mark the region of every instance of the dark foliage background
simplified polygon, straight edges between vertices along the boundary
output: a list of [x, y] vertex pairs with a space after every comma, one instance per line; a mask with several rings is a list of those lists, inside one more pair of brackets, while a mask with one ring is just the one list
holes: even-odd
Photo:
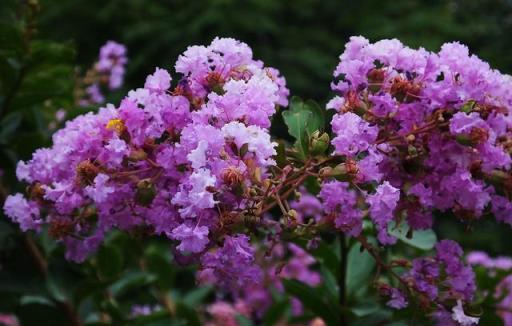
[[[273, 0], [40, 0], [39, 5], [36, 1], [0, 0], [0, 158], [0, 204], [8, 193], [23, 190], [23, 186], [14, 180], [14, 168], [16, 160], [27, 159], [36, 148], [48, 144], [52, 131], [47, 127], [57, 109], [67, 107], [70, 117], [81, 112], [73, 106], [73, 91], [76, 66], [83, 71], [93, 63], [97, 56], [99, 47], [111, 39], [127, 45], [130, 60], [124, 88], [110, 95], [108, 99], [115, 103], [130, 89], [142, 85], [146, 75], [152, 72], [155, 66], [171, 69], [177, 57], [188, 45], [209, 43], [215, 36], [233, 37], [248, 43], [252, 47], [256, 57], [279, 69], [286, 78], [292, 94], [316, 100], [323, 106], [332, 94], [329, 86], [333, 70], [350, 35], [362, 35], [373, 41], [384, 38], [397, 38], [409, 46], [437, 50], [444, 42], [457, 40], [468, 45], [473, 52], [504, 72], [512, 73], [512, 0], [397, 0], [393, 1], [371, 0], [358, 1], [316, 0], [277, 1]], [[135, 241], [121, 235], [113, 235], [95, 259], [80, 268], [62, 260], [62, 249], [46, 238], [23, 235], [0, 214], [0, 312], [16, 313], [24, 325], [68, 325], [74, 314], [85, 315], [97, 310], [106, 311], [123, 323], [133, 297], [151, 300], [139, 289], [151, 283], [159, 294], [172, 288], [178, 304], [178, 324], [193, 324], [199, 322], [192, 309], [202, 300], [213, 297], [209, 289], [200, 288], [191, 293], [193, 275], [189, 270], [170, 267], [170, 255], [163, 240]], [[461, 224], [439, 216], [436, 228], [440, 238], [450, 237], [460, 241], [465, 248], [488, 250], [492, 255], [503, 254], [512, 255], [512, 247], [508, 245], [512, 231], [491, 221], [479, 221], [470, 227], [477, 232], [471, 233]], [[29, 257], [33, 245], [37, 246], [46, 260], [42, 266]], [[147, 269], [142, 271], [136, 257], [139, 253], [147, 262]], [[278, 120], [273, 127], [280, 136], [286, 133]], [[73, 312], [73, 304], [78, 302], [82, 310]], [[111, 297], [102, 292], [107, 286]]]

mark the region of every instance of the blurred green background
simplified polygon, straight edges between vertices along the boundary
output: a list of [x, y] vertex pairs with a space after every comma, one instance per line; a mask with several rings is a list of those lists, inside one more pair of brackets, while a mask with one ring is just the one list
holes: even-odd
[[324, 101], [331, 95], [329, 86], [333, 70], [348, 38], [353, 35], [362, 35], [373, 41], [384, 38], [397, 38], [410, 46], [437, 50], [444, 42], [457, 40], [468, 45], [471, 50], [500, 70], [512, 71], [511, 39], [512, 31], [512, 0], [396, 0], [392, 1], [372, 0], [351, 1], [347, 0], [300, 0], [288, 1], [266, 0], [198, 0], [192, 1], [176, 0], [41, 0], [40, 30], [43, 36], [56, 40], [73, 40], [76, 45], [78, 62], [86, 66], [97, 54], [98, 48], [109, 38], [125, 43], [129, 50], [130, 61], [126, 86], [130, 88], [141, 84], [147, 74], [153, 71], [155, 66], [171, 68], [177, 57], [188, 45], [209, 43], [215, 36], [233, 37], [248, 43], [253, 49], [256, 57], [262, 59], [267, 65], [278, 67], [288, 80], [292, 93], [308, 98]]
[[[24, 190], [24, 186], [14, 180], [14, 166], [19, 159], [29, 159], [35, 149], [49, 144], [52, 131], [48, 127], [57, 109], [65, 107], [69, 117], [86, 111], [73, 106], [73, 92], [77, 68], [82, 74], [97, 59], [99, 48], [108, 40], [114, 40], [127, 45], [129, 61], [124, 87], [110, 95], [107, 100], [117, 103], [128, 90], [143, 85], [145, 78], [156, 66], [171, 69], [178, 56], [190, 45], [207, 44], [216, 36], [237, 38], [252, 46], [255, 57], [280, 70], [287, 80], [292, 95], [314, 99], [323, 106], [332, 95], [330, 88], [332, 74], [349, 36], [362, 35], [374, 41], [384, 38], [397, 38], [411, 47], [423, 47], [436, 52], [444, 42], [457, 40], [468, 45], [471, 51], [505, 73], [512, 73], [512, 0], [406, 0], [384, 1], [297, 0], [291, 1], [263, 0], [40, 0], [38, 4], [32, 0], [0, 0], [0, 140], [0, 206], [7, 194]], [[67, 299], [82, 303], [79, 314], [86, 315], [97, 308], [114, 316], [129, 309], [103, 297], [102, 288], [108, 285], [120, 291], [119, 298], [129, 301], [150, 299], [139, 289], [151, 283], [148, 275], [158, 276], [157, 288], [165, 289], [172, 288], [174, 298], [183, 298], [183, 319], [195, 318], [188, 313], [204, 298], [213, 294], [206, 291], [193, 301], [188, 292], [193, 285], [192, 270], [170, 267], [171, 256], [164, 241], [154, 240], [143, 245], [117, 233], [113, 235], [99, 254], [80, 268], [63, 260], [62, 248], [49, 239], [23, 234], [5, 218], [0, 209], [0, 311], [16, 312], [23, 320], [23, 325], [62, 325], [61, 317], [42, 299], [49, 298], [62, 310], [66, 310]], [[509, 240], [512, 236], [512, 229], [485, 218], [472, 225], [473, 232], [451, 217], [440, 216], [435, 220], [439, 238], [452, 238], [459, 241], [468, 250], [475, 249], [486, 250], [492, 255], [504, 254], [512, 256]], [[48, 261], [48, 275], [40, 275], [26, 252], [34, 238]], [[135, 257], [139, 252], [149, 263], [149, 274], [139, 269]], [[277, 134], [285, 134], [277, 120]]]

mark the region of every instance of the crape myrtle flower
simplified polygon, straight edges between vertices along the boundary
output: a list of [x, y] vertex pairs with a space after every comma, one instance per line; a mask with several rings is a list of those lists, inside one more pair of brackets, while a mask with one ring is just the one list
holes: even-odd
[[[253, 59], [251, 49], [244, 43], [231, 39], [216, 38], [209, 46], [191, 46], [178, 59], [175, 70], [181, 74], [174, 86], [169, 71], [158, 68], [147, 78], [143, 88], [133, 90], [116, 106], [109, 104], [94, 113], [87, 113], [67, 122], [64, 128], [55, 132], [52, 147], [37, 150], [28, 162], [18, 162], [17, 173], [19, 180], [29, 184], [27, 196], [16, 194], [7, 198], [4, 207], [5, 214], [24, 230], [38, 230], [44, 225], [48, 226], [52, 236], [66, 245], [68, 259], [80, 262], [100, 246], [105, 235], [113, 229], [167, 236], [176, 245], [173, 250], [190, 262], [200, 262], [203, 268], [200, 279], [210, 279], [228, 290], [235, 289], [242, 285], [239, 280], [256, 281], [261, 273], [254, 261], [251, 239], [245, 235], [235, 233], [230, 226], [240, 223], [242, 210], [253, 206], [252, 188], [261, 185], [274, 161], [276, 143], [271, 141], [269, 133], [270, 119], [278, 105], [286, 105], [288, 92], [285, 81], [276, 69], [265, 67], [263, 62]], [[124, 71], [126, 49], [120, 44], [109, 42], [102, 49], [95, 69], [110, 76], [109, 88], [119, 87]]]
[[[462, 305], [472, 302], [476, 290], [475, 275], [471, 267], [464, 264], [461, 247], [455, 242], [451, 240], [442, 240], [435, 245], [436, 251], [435, 255], [416, 258], [409, 262], [398, 260], [394, 261], [395, 266], [405, 267], [407, 271], [401, 274], [393, 274], [399, 282], [399, 287], [394, 287], [385, 283], [377, 283], [378, 293], [387, 298], [387, 306], [396, 309], [402, 309], [408, 306], [410, 302], [414, 302], [436, 321], [437, 319], [440, 325], [444, 323], [456, 325], [471, 321], [475, 324], [479, 319], [465, 315]], [[452, 315], [448, 310], [454, 310]]]
[[[438, 53], [405, 47], [399, 40], [383, 40], [373, 43], [360, 36], [351, 38], [340, 57], [340, 61], [334, 72], [333, 90], [336, 94], [326, 107], [335, 111], [332, 121], [334, 155], [340, 156], [352, 165], [356, 175], [351, 181], [350, 190], [364, 189], [366, 193], [358, 192], [358, 197], [364, 199], [369, 207], [368, 215], [376, 226], [381, 244], [394, 244], [394, 239], [387, 234], [387, 224], [393, 220], [397, 222], [405, 220], [413, 231], [432, 227], [432, 211], [451, 212], [466, 224], [491, 212], [498, 221], [511, 224], [511, 201], [509, 195], [512, 189], [511, 156], [512, 151], [511, 140], [512, 77], [502, 74], [468, 51], [467, 47], [457, 42], [444, 44]], [[383, 189], [397, 189], [394, 196], [385, 201], [379, 200]]]
[[104, 90], [114, 90], [118, 89], [123, 85], [125, 72], [128, 61], [126, 47], [122, 44], [112, 41], [108, 41], [100, 48], [98, 60], [91, 69], [88, 70], [83, 80], [84, 86], [84, 93], [77, 103], [81, 106], [85, 106], [104, 103], [105, 99]]

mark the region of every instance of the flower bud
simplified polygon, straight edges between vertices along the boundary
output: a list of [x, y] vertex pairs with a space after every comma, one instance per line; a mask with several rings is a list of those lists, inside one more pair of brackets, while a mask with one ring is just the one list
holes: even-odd
[[128, 158], [131, 161], [141, 161], [146, 159], [147, 158], [147, 154], [144, 150], [140, 149], [136, 149], [138, 150], [132, 150]]
[[41, 183], [37, 182], [35, 182], [35, 183], [27, 187], [27, 192], [29, 195], [30, 199], [36, 200], [40, 202], [44, 201], [45, 191], [42, 187]]
[[98, 174], [100, 171], [99, 167], [97, 166], [89, 160], [86, 160], [79, 163], [76, 168], [77, 180], [79, 184], [83, 186], [87, 186], [93, 184], [95, 178]]
[[71, 234], [74, 229], [74, 225], [72, 221], [67, 219], [52, 219], [49, 224], [48, 233], [50, 237], [57, 240], [62, 238]]
[[225, 92], [223, 88], [224, 82], [222, 75], [218, 72], [210, 72], [206, 77], [206, 82], [208, 89], [220, 95], [224, 94]]
[[311, 143], [310, 150], [311, 154], [315, 155], [319, 155], [324, 153], [327, 149], [329, 145], [330, 139], [328, 134], [324, 132], [321, 135], [319, 131], [316, 131], [312, 134], [311, 139]]
[[156, 189], [150, 178], [146, 178], [148, 179], [143, 179], [138, 182], [136, 188], [137, 186], [136, 195], [136, 202], [142, 206], [149, 206], [152, 202], [156, 195]]
[[224, 169], [222, 175], [222, 179], [225, 184], [231, 186], [237, 185], [242, 183], [243, 181], [243, 175], [240, 170], [236, 167], [231, 166], [229, 167]]
[[465, 103], [461, 106], [460, 111], [464, 112], [465, 113], [469, 113], [473, 111], [475, 109], [476, 105], [476, 101], [472, 100], [469, 101]]

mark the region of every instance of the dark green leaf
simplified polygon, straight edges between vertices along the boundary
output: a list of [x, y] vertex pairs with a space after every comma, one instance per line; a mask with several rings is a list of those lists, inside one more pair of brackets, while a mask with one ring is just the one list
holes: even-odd
[[278, 324], [278, 322], [285, 314], [289, 308], [289, 303], [287, 300], [283, 300], [278, 302], [273, 303], [265, 313], [264, 317], [263, 318], [263, 325], [270, 326]]
[[316, 289], [296, 280], [285, 280], [283, 282], [285, 289], [287, 293], [298, 298], [307, 310], [308, 309], [316, 315], [321, 317], [328, 325], [339, 325], [339, 312], [337, 308], [337, 302], [330, 302]]
[[196, 311], [192, 308], [182, 303], [178, 302], [176, 305], [176, 313], [177, 317], [184, 319], [187, 323], [187, 325], [194, 326], [201, 326], [201, 324], [197, 311]]
[[120, 274], [123, 268], [123, 257], [119, 249], [112, 245], [104, 245], [98, 250], [97, 258], [98, 270], [102, 278], [109, 279], [113, 278]]
[[361, 290], [367, 289], [372, 272], [375, 266], [375, 262], [372, 256], [366, 251], [360, 252], [360, 245], [357, 243], [350, 248], [347, 259], [347, 269], [346, 280], [347, 292], [349, 296], [353, 296]]
[[309, 137], [314, 131], [322, 129], [325, 123], [324, 113], [316, 103], [312, 101], [303, 102], [299, 97], [293, 97], [290, 102], [290, 105], [288, 110], [282, 112], [283, 119], [288, 128], [288, 133], [296, 139], [295, 147], [303, 159], [308, 152], [309, 144]]

